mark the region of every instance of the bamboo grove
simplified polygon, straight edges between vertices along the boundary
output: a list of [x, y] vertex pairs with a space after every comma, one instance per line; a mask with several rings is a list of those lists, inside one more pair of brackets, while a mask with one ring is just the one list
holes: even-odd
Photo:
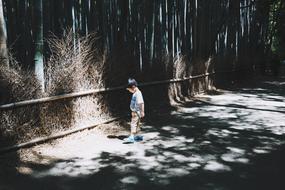
[[[282, 11], [284, 16], [284, 1], [257, 0], [139, 0], [2, 0], [3, 6], [4, 18], [6, 25], [3, 35], [7, 33], [7, 43], [19, 62], [28, 69], [35, 66], [36, 72], [43, 72], [42, 66], [37, 67], [37, 62], [47, 60], [49, 56], [49, 49], [45, 40], [52, 34], [61, 37], [66, 35], [68, 29], [81, 35], [85, 35], [95, 32], [97, 37], [97, 48], [109, 57], [117, 55], [132, 57], [132, 65], [134, 72], [149, 72], [164, 56], [176, 57], [182, 55], [188, 58], [190, 64], [194, 64], [200, 60], [207, 60], [210, 56], [218, 59], [216, 67], [232, 69], [239, 66], [251, 68], [257, 64], [265, 66], [267, 64], [263, 60], [270, 50], [278, 29], [277, 21], [283, 15], [274, 13]], [[77, 36], [74, 35], [74, 44], [77, 44]], [[284, 28], [284, 24], [278, 28]]]
[[[148, 0], [0, 0], [0, 105], [27, 100], [46, 98], [76, 92], [83, 92], [93, 89], [98, 89], [121, 86], [126, 82], [128, 77], [133, 76], [140, 82], [170, 81], [169, 79], [190, 79], [182, 82], [150, 86], [143, 89], [146, 102], [158, 107], [164, 104], [172, 104], [200, 92], [214, 89], [218, 81], [232, 82], [232, 77], [242, 77], [246, 74], [266, 70], [273, 54], [277, 54], [284, 60], [284, 14], [285, 5], [284, 0]], [[67, 129], [93, 125], [100, 120], [104, 121], [122, 113], [122, 110], [128, 110], [128, 93], [118, 90], [111, 93], [103, 93], [22, 107], [15, 109], [0, 110], [0, 147], [26, 141], [41, 136], [47, 136]], [[206, 74], [222, 71], [239, 71], [228, 74], [210, 75]], [[189, 76], [204, 76], [195, 79]], [[247, 73], [240, 72], [243, 68]]]

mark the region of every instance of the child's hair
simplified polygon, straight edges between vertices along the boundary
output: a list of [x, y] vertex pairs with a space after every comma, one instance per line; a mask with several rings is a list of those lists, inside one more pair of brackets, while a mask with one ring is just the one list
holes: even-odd
[[127, 87], [130, 88], [134, 86], [137, 87], [138, 85], [136, 80], [132, 78], [129, 78], [128, 81]]

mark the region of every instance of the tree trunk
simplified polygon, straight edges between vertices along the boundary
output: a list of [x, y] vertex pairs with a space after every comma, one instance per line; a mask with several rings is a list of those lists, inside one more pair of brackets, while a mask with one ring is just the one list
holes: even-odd
[[44, 92], [44, 74], [43, 55], [43, 8], [42, 0], [35, 0], [35, 43], [35, 53], [34, 57], [35, 65], [35, 73], [37, 78], [41, 84], [42, 89]]
[[0, 0], [0, 56], [1, 62], [0, 64], [9, 64], [8, 58], [7, 47], [7, 40], [6, 42], [7, 37], [6, 26], [3, 11], [3, 5], [2, 0]]

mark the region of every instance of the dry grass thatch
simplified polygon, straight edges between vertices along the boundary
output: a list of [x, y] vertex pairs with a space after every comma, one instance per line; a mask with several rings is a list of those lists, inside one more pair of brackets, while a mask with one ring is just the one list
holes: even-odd
[[[0, 70], [1, 104], [62, 94], [103, 87], [103, 63], [102, 58], [94, 49], [95, 35], [75, 39], [71, 31], [65, 37], [61, 39], [54, 37], [49, 40], [51, 55], [46, 64], [45, 73], [45, 92], [43, 95], [40, 85], [32, 71], [24, 71], [14, 60], [10, 61], [10, 65], [0, 65]], [[2, 140], [9, 144], [25, 141], [33, 138], [48, 135], [69, 128], [88, 125], [108, 117], [107, 113], [107, 109], [104, 105], [102, 96], [98, 95], [70, 99], [14, 109], [15, 110], [2, 110], [0, 117], [0, 136]]]
[[[51, 38], [49, 42], [51, 53], [50, 59], [47, 61], [46, 72], [46, 96], [51, 96], [73, 92], [76, 92], [104, 87], [103, 74], [103, 68], [104, 64], [103, 57], [96, 50], [95, 45], [96, 37], [94, 34], [84, 37], [77, 37], [74, 41], [74, 35], [71, 30], [62, 40], [56, 37]], [[101, 95], [93, 95], [91, 96], [83, 97], [48, 103], [43, 106], [41, 112], [41, 120], [42, 126], [47, 126], [51, 132], [87, 125], [91, 125], [101, 119], [106, 117], [107, 110], [105, 106]]]
[[[169, 79], [170, 78], [182, 79], [191, 76], [195, 76], [212, 72], [214, 63], [211, 57], [207, 60], [200, 59], [198, 60], [193, 60], [190, 62], [189, 58], [180, 54], [175, 57], [171, 59], [165, 56], [164, 60]], [[175, 104], [176, 102], [180, 102], [185, 100], [189, 97], [202, 92], [214, 89], [213, 82], [213, 76], [209, 76], [205, 77], [197, 78], [177, 83], [170, 83], [168, 90], [168, 97], [171, 104]]]
[[[39, 98], [43, 96], [41, 92], [41, 87], [35, 76], [32, 71], [28, 71], [21, 68], [17, 62], [10, 56], [9, 65], [5, 64], [0, 64], [0, 103], [2, 104], [20, 101], [30, 99]], [[36, 105], [29, 108], [27, 107], [14, 110], [7, 110], [0, 111], [0, 137], [2, 140], [1, 144], [8, 143], [15, 141], [21, 137], [25, 137], [34, 134], [32, 133], [37, 133], [35, 129], [39, 122], [39, 109]], [[31, 133], [27, 133], [28, 130]]]
[[92, 88], [92, 89], [102, 87], [103, 85], [102, 75], [103, 65], [102, 56], [100, 56], [94, 47], [95, 42], [96, 38], [94, 34], [89, 35], [85, 37], [81, 37], [74, 40], [74, 35], [71, 30], [63, 39], [61, 39], [54, 37], [48, 40], [51, 51], [51, 55], [46, 65], [46, 92], [48, 96], [62, 94], [76, 91], [80, 91]]
[[20, 101], [34, 98], [38, 98], [42, 96], [40, 83], [38, 81], [35, 76], [33, 71], [25, 70], [11, 57], [9, 63], [9, 65], [5, 64], [0, 64], [0, 88], [1, 86], [0, 102], [1, 104]]

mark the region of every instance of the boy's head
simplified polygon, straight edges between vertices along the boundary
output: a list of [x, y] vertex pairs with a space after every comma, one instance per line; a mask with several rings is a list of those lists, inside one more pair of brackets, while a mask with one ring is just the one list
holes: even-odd
[[127, 89], [129, 92], [134, 93], [136, 88], [137, 88], [138, 85], [135, 79], [131, 78], [128, 79]]

